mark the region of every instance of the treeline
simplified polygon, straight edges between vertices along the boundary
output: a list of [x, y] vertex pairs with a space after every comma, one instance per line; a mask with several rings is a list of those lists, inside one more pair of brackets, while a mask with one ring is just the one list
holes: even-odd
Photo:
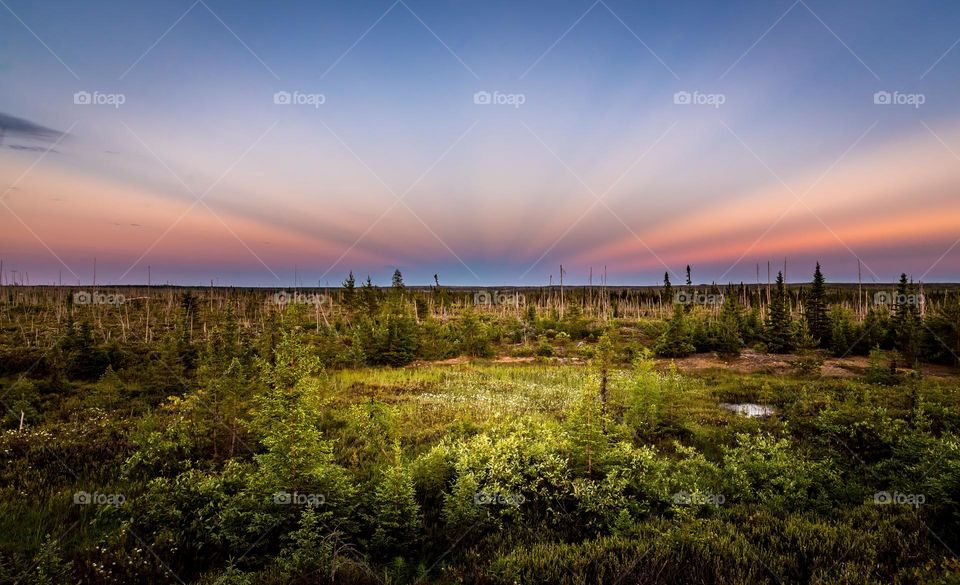
[[[517, 289], [458, 291], [438, 285], [426, 288], [406, 286], [398, 270], [388, 288], [374, 286], [369, 277], [360, 285], [351, 273], [339, 288], [298, 290], [134, 288], [84, 292], [91, 298], [122, 299], [121, 303], [77, 304], [77, 289], [6, 287], [0, 305], [1, 375], [29, 369], [59, 378], [96, 379], [108, 368], [143, 371], [150, 387], [166, 385], [158, 371], [171, 368], [192, 371], [198, 346], [208, 343], [215, 327], [225, 319], [233, 320], [253, 348], [275, 342], [280, 321], [287, 315], [309, 334], [324, 367], [401, 366], [416, 360], [441, 360], [459, 356], [490, 357], [494, 355], [592, 357], [592, 345], [606, 329], [622, 329], [626, 359], [648, 345], [661, 357], [680, 357], [704, 351], [734, 356], [746, 348], [773, 353], [819, 350], [838, 357], [869, 354], [873, 349], [896, 350], [899, 362], [909, 366], [919, 361], [957, 365], [960, 352], [960, 292], [941, 288], [928, 293], [904, 275], [894, 290], [874, 289], [867, 295], [849, 287], [828, 287], [818, 264], [810, 285], [788, 287], [781, 274], [770, 288], [743, 285], [707, 286], [672, 285], [666, 275], [663, 288], [619, 290], [591, 288], [541, 290]], [[639, 317], [624, 315], [627, 306]]]
[[[823, 349], [838, 357], [869, 354], [874, 349], [896, 350], [906, 364], [911, 365], [919, 361], [957, 365], [960, 360], [960, 294], [944, 294], [936, 304], [930, 302], [920, 288], [903, 273], [895, 291], [875, 293], [875, 300], [861, 315], [847, 302], [830, 303], [824, 278], [818, 262], [810, 286], [794, 299], [787, 290], [782, 273], [778, 275], [765, 308], [744, 306], [742, 291], [730, 285], [723, 292], [715, 288], [707, 295], [690, 289], [687, 302], [676, 303], [666, 328], [655, 345], [656, 354], [667, 357], [681, 357], [697, 352], [715, 352], [735, 356], [746, 346], [763, 352], [784, 353], [806, 350]], [[666, 277], [664, 291], [672, 288]]]

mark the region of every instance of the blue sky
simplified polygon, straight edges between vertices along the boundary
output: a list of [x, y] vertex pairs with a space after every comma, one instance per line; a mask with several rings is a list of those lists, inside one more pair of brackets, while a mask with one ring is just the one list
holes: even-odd
[[[0, 257], [36, 282], [89, 280], [95, 256], [100, 282], [142, 282], [149, 264], [156, 279], [182, 283], [289, 285], [295, 265], [304, 282], [338, 282], [349, 269], [384, 283], [397, 265], [411, 282], [428, 282], [436, 272], [449, 284], [542, 284], [564, 264], [573, 282], [606, 265], [613, 283], [651, 284], [691, 263], [702, 280], [751, 281], [757, 264], [789, 258], [797, 276], [819, 259], [832, 280], [853, 280], [860, 259], [869, 280], [890, 281], [903, 270], [927, 281], [960, 278], [960, 196], [960, 109], [958, 95], [960, 8], [951, 2], [597, 2], [223, 2], [67, 2], [4, 0], [0, 10], [0, 113], [69, 134], [65, 139], [10, 134], [0, 152], [1, 214], [9, 228], [0, 238]], [[274, 104], [277, 91], [324, 96], [320, 106]], [[121, 106], [74, 104], [75, 92], [123, 96]], [[676, 104], [675, 93], [686, 92], [721, 105]], [[477, 91], [519, 104], [476, 104]], [[875, 104], [877, 91], [885, 91], [906, 103]]]

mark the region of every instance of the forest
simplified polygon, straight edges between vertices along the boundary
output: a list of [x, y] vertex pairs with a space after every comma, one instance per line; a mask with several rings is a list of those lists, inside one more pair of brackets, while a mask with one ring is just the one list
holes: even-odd
[[8, 283], [0, 288], [0, 491], [0, 583], [391, 584], [434, 583], [959, 583], [960, 568], [960, 285], [915, 283], [905, 274], [894, 284], [827, 284], [818, 264], [806, 281], [786, 283], [782, 273], [763, 284], [695, 285], [688, 266], [685, 281], [645, 287], [587, 286], [497, 287], [408, 286], [397, 269], [388, 288], [348, 275], [339, 287], [250, 288], [151, 286], [30, 286]]

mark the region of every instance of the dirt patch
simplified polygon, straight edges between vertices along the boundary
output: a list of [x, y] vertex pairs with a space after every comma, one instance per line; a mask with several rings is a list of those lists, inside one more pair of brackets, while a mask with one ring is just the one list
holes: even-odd
[[[700, 372], [713, 369], [722, 369], [746, 374], [757, 373], [767, 373], [775, 375], [797, 374], [800, 368], [798, 362], [809, 358], [793, 355], [783, 355], [759, 353], [752, 350], [744, 350], [739, 357], [723, 358], [715, 354], [698, 354], [684, 358], [669, 360], [657, 360], [659, 366], [665, 368], [674, 362], [681, 371], [690, 372]], [[863, 376], [869, 364], [867, 356], [848, 356], [841, 358], [828, 357], [823, 360], [820, 373], [823, 377], [842, 378], [854, 378]], [[921, 366], [922, 376], [938, 378], [957, 378], [960, 373], [957, 369], [948, 366], [925, 364]]]
[[534, 362], [537, 358], [531, 356], [525, 357], [503, 356], [498, 356], [494, 361], [494, 363], [502, 364], [519, 363], [530, 363]]
[[758, 353], [752, 350], [746, 350], [738, 357], [721, 357], [715, 354], [696, 354], [685, 358], [669, 359], [658, 359], [658, 365], [667, 366], [673, 362], [681, 371], [692, 372], [714, 369], [721, 369], [743, 373], [767, 372], [772, 373], [789, 370], [793, 367], [791, 356]]
[[470, 358], [463, 356], [456, 357], [443, 360], [417, 360], [405, 367], [412, 368], [448, 365], [464, 365], [470, 363]]
[[[673, 363], [683, 372], [694, 373], [719, 369], [745, 374], [764, 373], [775, 375], [796, 375], [800, 369], [798, 362], [809, 359], [802, 356], [761, 353], [748, 349], [736, 357], [722, 357], [715, 354], [697, 354], [683, 358], [669, 359], [656, 359], [659, 369], [667, 369]], [[824, 357], [820, 372], [823, 377], [836, 378], [854, 378], [863, 376], [868, 366], [868, 358], [864, 356], [847, 356], [842, 358]], [[521, 357], [501, 355], [489, 361], [495, 364], [526, 364], [540, 362], [568, 365], [584, 364], [588, 361], [580, 358], [551, 358]], [[946, 366], [925, 364], [921, 368], [923, 375], [927, 377], [956, 379], [960, 374], [957, 369]], [[443, 360], [415, 362], [407, 367], [424, 367], [442, 365], [470, 365], [474, 359], [463, 356]]]

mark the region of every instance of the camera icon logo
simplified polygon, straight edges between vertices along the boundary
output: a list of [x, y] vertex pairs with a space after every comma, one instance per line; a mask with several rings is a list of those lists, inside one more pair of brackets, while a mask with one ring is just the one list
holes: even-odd
[[692, 96], [690, 92], [685, 91], [675, 92], [673, 99], [674, 103], [678, 105], [688, 105], [692, 103]]
[[686, 291], [681, 291], [676, 292], [674, 296], [674, 303], [676, 304], [687, 305], [691, 303], [693, 299], [692, 294]]
[[881, 291], [874, 294], [874, 305], [888, 305], [892, 304], [892, 293], [885, 291]]
[[879, 91], [873, 94], [874, 102], [877, 105], [888, 105], [892, 103], [892, 96], [890, 92], [884, 91]]
[[281, 305], [286, 304], [290, 302], [292, 297], [291, 293], [284, 291], [279, 291], [272, 296], [274, 304]]
[[879, 491], [874, 494], [874, 503], [883, 505], [884, 504], [890, 504], [893, 500], [890, 492], [886, 491]]
[[73, 503], [76, 505], [88, 505], [92, 503], [92, 495], [88, 492], [82, 491], [78, 491], [73, 494]]
[[488, 105], [492, 103], [492, 96], [490, 92], [484, 91], [479, 91], [474, 93], [473, 100], [475, 104], [480, 105]]
[[88, 105], [92, 103], [92, 97], [90, 93], [86, 91], [79, 91], [73, 94], [73, 100], [75, 105]]
[[86, 305], [92, 303], [92, 297], [90, 293], [86, 291], [82, 291], [74, 293], [73, 298], [74, 303], [80, 305]]
[[274, 93], [273, 100], [274, 104], [279, 105], [290, 105], [292, 102], [292, 94], [287, 91], [279, 91]]
[[487, 291], [475, 291], [474, 298], [474, 305], [490, 305], [493, 300], [491, 294]]

